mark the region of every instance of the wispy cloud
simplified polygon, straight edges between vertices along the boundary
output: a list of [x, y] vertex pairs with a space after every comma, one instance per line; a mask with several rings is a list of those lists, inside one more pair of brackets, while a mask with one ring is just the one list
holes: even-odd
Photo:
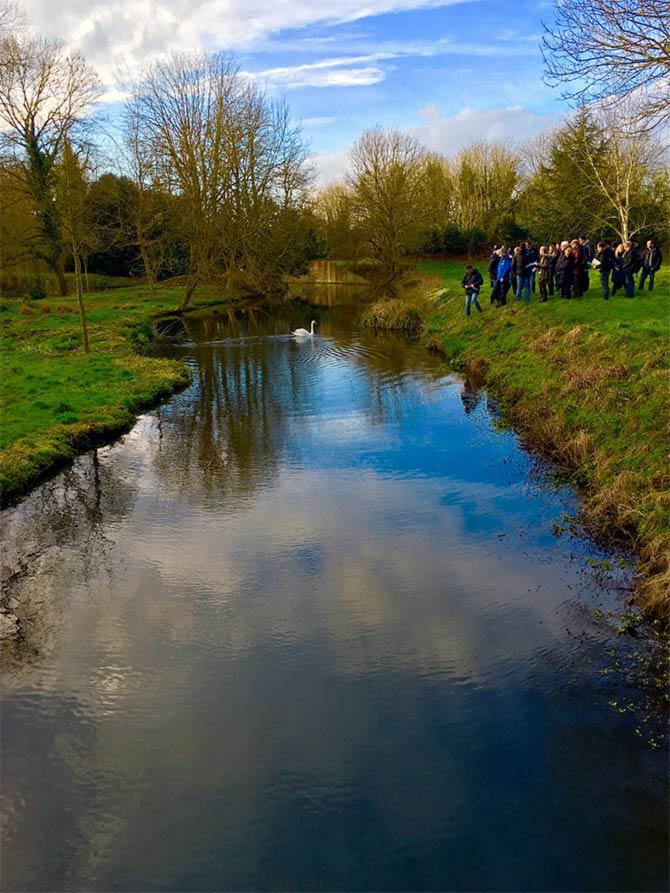
[[300, 87], [363, 86], [378, 83], [385, 78], [385, 70], [377, 65], [369, 65], [384, 59], [393, 58], [388, 54], [370, 54], [365, 56], [346, 56], [323, 59], [316, 62], [294, 66], [270, 68], [256, 73], [256, 77], [288, 89]]
[[423, 58], [435, 58], [449, 55], [514, 57], [518, 51], [512, 46], [493, 43], [453, 43], [447, 36], [434, 41], [394, 42], [378, 43], [376, 51], [358, 55], [346, 55], [331, 57], [300, 65], [269, 68], [255, 73], [256, 77], [288, 89], [300, 87], [361, 86], [381, 82], [393, 68], [389, 61], [414, 57]]
[[306, 127], [320, 127], [329, 125], [336, 122], [337, 118], [333, 116], [316, 116], [312, 117], [306, 117], [301, 120], [302, 125]]

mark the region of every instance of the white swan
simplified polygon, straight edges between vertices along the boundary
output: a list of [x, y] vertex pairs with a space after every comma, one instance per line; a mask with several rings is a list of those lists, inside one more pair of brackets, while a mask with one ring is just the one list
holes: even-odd
[[316, 320], [311, 320], [311, 330], [309, 331], [304, 328], [299, 328], [292, 332], [292, 335], [298, 337], [313, 337], [315, 333], [314, 328], [316, 324]]

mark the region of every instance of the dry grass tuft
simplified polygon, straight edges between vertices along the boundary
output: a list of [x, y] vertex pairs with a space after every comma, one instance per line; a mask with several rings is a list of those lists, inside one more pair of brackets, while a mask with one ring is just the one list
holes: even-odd
[[554, 346], [558, 337], [558, 329], [552, 328], [534, 341], [531, 345], [532, 349], [540, 353], [544, 353]]
[[431, 352], [441, 354], [445, 353], [443, 344], [441, 340], [438, 336], [434, 335], [427, 338], [425, 342], [426, 348]]
[[628, 369], [623, 365], [617, 365], [606, 367], [599, 364], [595, 364], [585, 367], [574, 367], [567, 369], [561, 373], [561, 377], [568, 385], [572, 390], [581, 390], [601, 383], [607, 380], [620, 380], [625, 378], [628, 374]]
[[570, 329], [564, 336], [565, 340], [573, 342], [578, 342], [582, 340], [582, 337], [587, 330], [587, 327], [581, 325], [577, 325]]

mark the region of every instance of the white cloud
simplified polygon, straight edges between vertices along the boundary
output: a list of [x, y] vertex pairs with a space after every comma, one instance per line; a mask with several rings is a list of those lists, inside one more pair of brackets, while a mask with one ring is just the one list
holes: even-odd
[[475, 109], [466, 107], [453, 116], [444, 117], [437, 106], [432, 105], [424, 108], [418, 112], [424, 123], [407, 129], [415, 136], [430, 150], [450, 154], [459, 150], [474, 140], [501, 140], [508, 143], [520, 143], [542, 131], [554, 126], [560, 119], [559, 114], [538, 114], [520, 106], [488, 109]]
[[[453, 116], [444, 116], [437, 106], [428, 106], [418, 111], [423, 123], [402, 129], [419, 139], [427, 149], [447, 155], [454, 154], [468, 144], [478, 140], [500, 140], [510, 145], [522, 143], [531, 137], [556, 125], [562, 117], [557, 114], [538, 114], [520, 106], [488, 109], [474, 109], [467, 107]], [[348, 164], [349, 156], [348, 149], [340, 152], [315, 153], [310, 157], [316, 172], [316, 182], [319, 188], [344, 177]]]
[[351, 22], [386, 13], [450, 6], [477, 0], [369, 0], [363, 5], [357, 0], [333, 0], [326, 4], [319, 0], [184, 0], [62, 0], [55, 15], [52, 0], [24, 0], [28, 19], [35, 31], [62, 39], [69, 45], [80, 50], [98, 70], [105, 83], [113, 83], [115, 69], [128, 65], [132, 67], [170, 50], [202, 48], [228, 50], [249, 49], [263, 39], [287, 30], [315, 25]]

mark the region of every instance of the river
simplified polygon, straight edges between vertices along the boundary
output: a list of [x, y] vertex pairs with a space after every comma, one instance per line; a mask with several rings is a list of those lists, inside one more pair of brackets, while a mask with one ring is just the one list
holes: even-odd
[[[157, 352], [189, 362], [194, 384], [158, 409], [145, 414], [120, 442], [84, 455], [2, 516], [6, 563], [13, 569], [8, 605], [20, 618], [20, 633], [5, 647], [2, 706], [3, 890], [661, 890], [667, 888], [667, 751], [649, 744], [638, 713], [625, 707], [640, 694], [612, 667], [647, 646], [617, 633], [608, 611], [622, 612], [631, 572], [624, 556], [599, 548], [570, 523], [578, 497], [520, 445], [487, 396], [451, 374], [440, 359], [401, 339], [358, 332], [353, 311], [290, 304], [277, 311], [188, 319], [183, 335], [161, 344]], [[318, 320], [316, 339], [292, 340], [287, 331]]]

